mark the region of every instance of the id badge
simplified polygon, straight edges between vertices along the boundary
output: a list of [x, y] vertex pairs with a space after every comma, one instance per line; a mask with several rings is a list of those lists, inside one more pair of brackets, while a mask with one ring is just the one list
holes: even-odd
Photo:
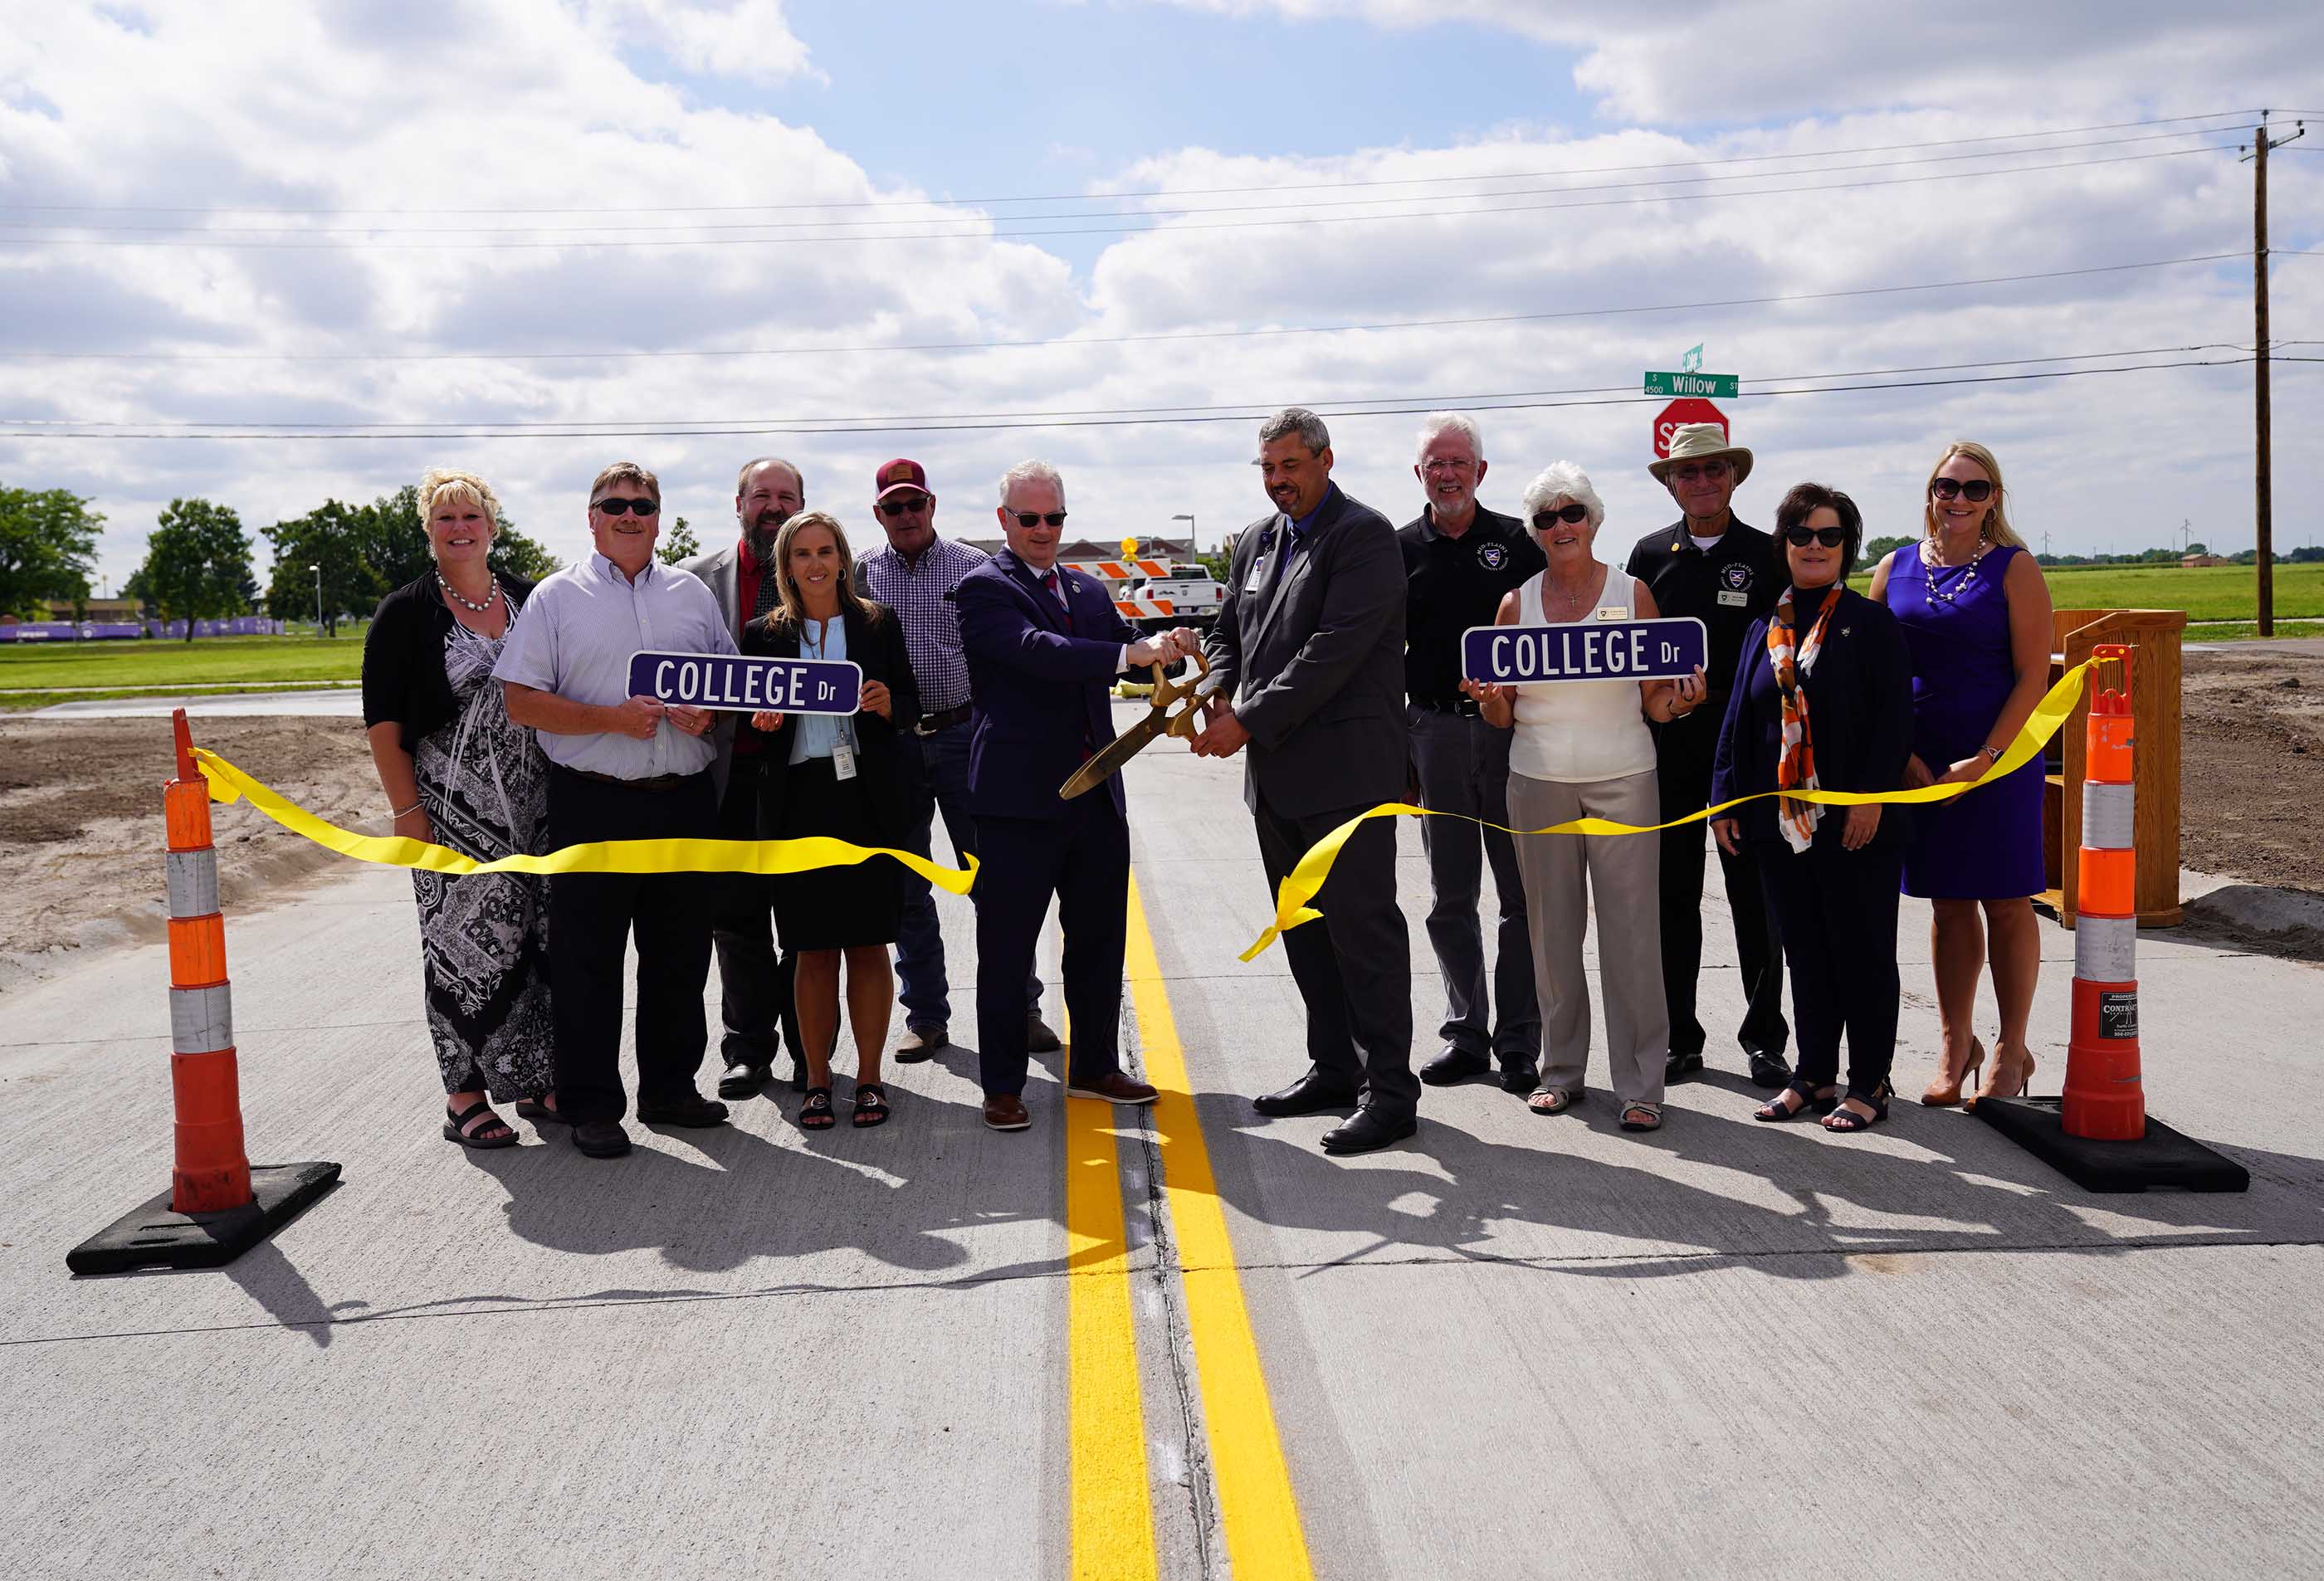
[[857, 769], [854, 749], [850, 742], [843, 740], [833, 744], [832, 758], [835, 779], [844, 782], [855, 777]]
[[1748, 607], [1748, 594], [1742, 591], [1720, 590], [1716, 594], [1717, 602], [1721, 606]]

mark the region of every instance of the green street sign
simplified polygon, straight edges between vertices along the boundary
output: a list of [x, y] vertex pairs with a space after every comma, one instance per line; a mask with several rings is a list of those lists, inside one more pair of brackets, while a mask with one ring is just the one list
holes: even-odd
[[1739, 397], [1739, 375], [1707, 374], [1692, 372], [1648, 372], [1644, 374], [1644, 394], [1650, 396], [1678, 397], [1705, 397], [1714, 399], [1731, 399]]
[[1699, 343], [1683, 354], [1682, 360], [1682, 371], [1692, 373], [1701, 372], [1704, 345]]

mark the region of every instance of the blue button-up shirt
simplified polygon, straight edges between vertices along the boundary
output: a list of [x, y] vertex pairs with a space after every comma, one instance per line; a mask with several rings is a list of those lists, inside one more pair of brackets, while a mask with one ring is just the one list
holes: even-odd
[[948, 597], [967, 574], [990, 557], [982, 552], [939, 535], [916, 560], [908, 561], [890, 546], [860, 557], [859, 578], [870, 595], [895, 611], [901, 624], [925, 717], [958, 707], [971, 702], [970, 678], [960, 639], [957, 606]]
[[[705, 583], [687, 572], [650, 560], [633, 584], [604, 556], [594, 552], [584, 561], [554, 573], [537, 584], [493, 672], [496, 678], [595, 706], [616, 706], [628, 698], [630, 661], [638, 650], [731, 655], [739, 651], [714, 596]], [[699, 772], [710, 767], [715, 756], [715, 735], [689, 736], [665, 719], [649, 740], [611, 732], [576, 734], [535, 731], [546, 757], [566, 768], [631, 780]]]

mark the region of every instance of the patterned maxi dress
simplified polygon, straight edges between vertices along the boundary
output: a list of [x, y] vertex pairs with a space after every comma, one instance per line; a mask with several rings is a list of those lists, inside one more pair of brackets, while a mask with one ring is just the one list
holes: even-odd
[[[553, 1086], [546, 933], [548, 915], [547, 878], [537, 875], [498, 873], [452, 878], [414, 869], [413, 880], [420, 917], [428, 1019], [447, 1092], [484, 1089], [495, 1100], [538, 1097]], [[503, 687], [491, 677], [503, 642], [455, 623], [446, 639], [443, 663], [458, 708], [453, 722], [420, 739], [413, 756], [419, 792], [438, 843], [481, 861], [517, 853], [541, 854], [546, 838], [547, 763], [530, 730], [515, 725], [506, 714]], [[519, 613], [510, 606], [511, 630]]]

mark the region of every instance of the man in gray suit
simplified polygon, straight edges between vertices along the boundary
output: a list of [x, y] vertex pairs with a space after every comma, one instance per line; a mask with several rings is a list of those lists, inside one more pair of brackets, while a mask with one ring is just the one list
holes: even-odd
[[[798, 1080], [798, 1051], [792, 1013], [790, 961], [777, 956], [771, 924], [771, 879], [760, 874], [719, 875], [713, 938], [722, 984], [722, 1056], [726, 1068], [717, 1088], [721, 1098], [749, 1098], [768, 1083], [785, 1025], [792, 1030], [794, 1086]], [[743, 625], [779, 602], [779, 581], [772, 565], [775, 539], [784, 523], [804, 507], [803, 478], [791, 462], [769, 456], [746, 463], [739, 475], [735, 502], [740, 537], [730, 546], [684, 562], [680, 566], [706, 583], [739, 646]], [[737, 714], [720, 714], [713, 775], [719, 799], [717, 834], [721, 839], [754, 840], [765, 737], [734, 728]]]
[[[1277, 510], [1239, 536], [1224, 603], [1204, 646], [1219, 686], [1193, 749], [1198, 755], [1227, 758], [1249, 744], [1244, 796], [1252, 812], [1270, 896], [1306, 850], [1333, 829], [1376, 804], [1401, 800], [1409, 744], [1403, 695], [1406, 583], [1394, 529], [1381, 514], [1346, 496], [1329, 480], [1333, 459], [1326, 426], [1312, 411], [1290, 407], [1261, 425], [1257, 464]], [[1414, 1135], [1419, 1085], [1409, 1066], [1413, 1030], [1408, 931], [1396, 897], [1394, 824], [1374, 819], [1350, 838], [1314, 904], [1323, 919], [1286, 932], [1281, 942], [1307, 1011], [1310, 1070], [1288, 1088], [1253, 1100], [1259, 1113], [1279, 1117], [1355, 1107], [1355, 1115], [1323, 1138], [1326, 1151], [1359, 1154]]]

